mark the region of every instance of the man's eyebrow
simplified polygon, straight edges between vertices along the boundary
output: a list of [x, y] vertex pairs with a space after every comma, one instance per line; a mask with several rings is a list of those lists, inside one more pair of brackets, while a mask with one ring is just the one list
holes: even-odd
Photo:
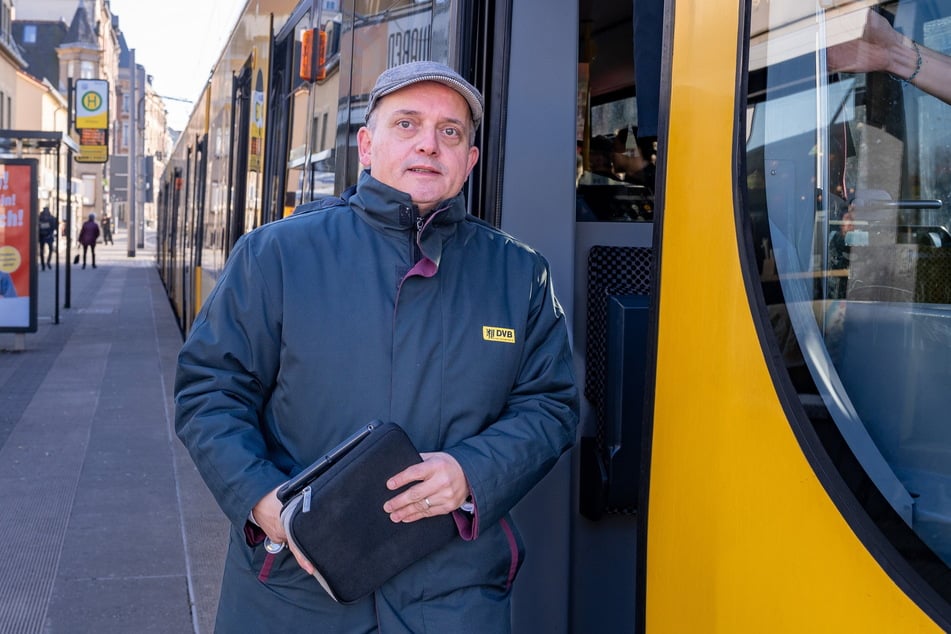
[[[391, 113], [391, 117], [412, 116], [422, 116], [422, 111], [406, 108], [408, 109], [399, 109], [395, 110]], [[453, 117], [447, 117], [447, 118], [441, 120], [462, 127], [466, 126], [466, 121]]]
[[407, 109], [399, 109], [393, 111], [391, 116], [417, 116], [421, 114], [421, 111], [417, 110]]
[[466, 126], [466, 122], [463, 120], [458, 119], [453, 117], [449, 117], [444, 120], [448, 122], [463, 128]]

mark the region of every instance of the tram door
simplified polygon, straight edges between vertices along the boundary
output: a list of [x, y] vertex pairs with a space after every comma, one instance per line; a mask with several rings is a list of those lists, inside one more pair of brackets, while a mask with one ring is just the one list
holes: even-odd
[[196, 144], [194, 161], [196, 174], [194, 199], [195, 231], [194, 235], [190, 237], [192, 244], [191, 267], [191, 277], [186, 287], [188, 291], [185, 295], [185, 302], [192, 305], [183, 306], [182, 315], [186, 331], [189, 329], [200, 307], [202, 270], [204, 239], [206, 192], [208, 158], [207, 153], [208, 137], [205, 133]]
[[228, 239], [225, 248], [227, 256], [237, 239], [246, 232], [245, 213], [247, 200], [248, 178], [247, 170], [249, 153], [249, 137], [252, 79], [252, 61], [250, 57], [239, 74], [233, 77], [231, 137], [229, 176], [229, 210], [227, 231]]
[[297, 202], [292, 197], [289, 201], [285, 193], [287, 184], [286, 159], [288, 150], [289, 124], [289, 117], [287, 103], [290, 90], [294, 57], [294, 31], [290, 31], [282, 36], [273, 38], [269, 91], [267, 103], [270, 104], [266, 136], [270, 141], [267, 145], [265, 163], [266, 167], [263, 185], [263, 214], [265, 222], [275, 220], [287, 214], [285, 207], [293, 208]]
[[194, 148], [190, 146], [187, 149], [185, 171], [186, 175], [185, 190], [181, 219], [180, 260], [180, 292], [179, 320], [181, 329], [186, 332], [189, 322], [189, 315], [193, 299], [191, 282], [192, 278], [194, 257], [194, 245], [192, 239], [193, 223], [192, 206], [195, 200], [194, 192], [197, 176], [193, 170], [194, 160]]
[[[602, 355], [588, 354], [589, 323], [604, 349], [605, 309], [593, 320], [588, 317], [589, 277], [604, 278], [594, 292], [636, 297], [642, 306], [649, 295], [653, 205], [652, 155], [655, 151], [657, 78], [640, 80], [640, 73], [653, 67], [644, 60], [635, 76], [635, 18], [632, 0], [501, 0], [466, 3], [399, 0], [391, 3], [357, 2], [352, 13], [321, 8], [316, 24], [341, 28], [338, 67], [323, 83], [303, 84], [293, 76], [284, 78], [282, 93], [270, 97], [273, 105], [283, 98], [288, 134], [281, 169], [287, 168], [284, 186], [272, 173], [269, 198], [297, 204], [318, 193], [315, 179], [334, 163], [336, 194], [355, 182], [358, 166], [351, 142], [363, 121], [371, 81], [384, 69], [412, 59], [432, 58], [466, 70], [487, 97], [479, 171], [472, 176], [474, 211], [540, 251], [551, 265], [555, 288], [571, 326], [577, 378], [583, 386], [589, 374], [600, 379], [584, 400], [581, 433], [596, 452], [606, 452], [604, 386], [610, 383]], [[580, 491], [580, 450], [568, 453], [545, 479], [513, 510], [527, 553], [513, 592], [513, 631], [518, 633], [621, 632], [634, 630], [636, 521], [631, 482], [606, 490], [614, 497], [602, 505]], [[292, 42], [313, 24], [308, 15], [297, 12], [275, 37], [275, 52], [290, 59]], [[661, 27], [654, 23], [647, 48], [659, 62]], [[234, 124], [235, 162], [242, 165], [240, 134], [247, 126]], [[234, 117], [238, 122], [244, 102], [239, 100], [244, 74], [236, 79]], [[328, 135], [316, 124], [307, 138], [307, 122], [330, 121]], [[627, 257], [637, 257], [639, 277], [632, 281]], [[660, 13], [660, 0], [635, 0], [643, 14], [646, 1]], [[625, 437], [624, 452], [635, 454], [636, 439]], [[467, 36], [472, 49], [456, 45]], [[600, 252], [594, 272], [588, 261]], [[606, 173], [603, 165], [614, 163], [614, 171]], [[644, 336], [643, 326], [631, 335]]]
[[583, 393], [579, 446], [514, 510], [529, 552], [512, 600], [515, 632], [619, 632], [636, 630], [636, 570], [640, 437], [645, 401], [646, 346], [653, 277], [654, 166], [659, 148], [657, 143], [663, 3], [659, 0], [523, 0], [513, 1], [507, 91], [501, 227], [537, 248], [551, 262], [556, 291], [570, 321], [576, 376]]
[[[182, 233], [183, 229], [181, 208], [182, 200], [182, 191], [184, 184], [184, 176], [181, 167], [175, 167], [173, 173], [170, 206], [169, 223], [171, 227], [168, 240], [166, 274], [165, 278], [169, 281], [168, 295], [173, 302], [180, 298], [182, 289], [178, 287], [178, 279], [175, 274], [181, 265]], [[181, 304], [176, 306], [181, 315]], [[184, 325], [180, 321], [178, 326]]]

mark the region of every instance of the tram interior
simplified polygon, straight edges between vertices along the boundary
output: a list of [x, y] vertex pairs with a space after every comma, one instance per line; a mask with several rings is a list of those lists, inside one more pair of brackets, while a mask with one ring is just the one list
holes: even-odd
[[657, 100], [661, 43], [660, 17], [663, 9], [662, 2], [651, 0], [637, 2], [638, 16], [646, 16], [637, 21], [632, 12], [632, 2], [596, 2], [584, 0], [580, 4], [581, 32], [579, 36], [577, 160], [577, 217], [578, 221], [644, 222], [653, 220], [653, 200], [657, 153]]
[[633, 517], [637, 503], [639, 460], [642, 438], [646, 322], [653, 268], [652, 231], [656, 167], [663, 1], [653, 0], [615, 0], [608, 2], [579, 0], [578, 113], [576, 127], [576, 287], [585, 291], [576, 296], [575, 341], [585, 360], [583, 376], [585, 400], [583, 408], [580, 512], [590, 519]]
[[[578, 501], [581, 518], [575, 532], [572, 590], [578, 614], [597, 615], [600, 631], [618, 631], [636, 621], [634, 597], [636, 583], [629, 572], [636, 569], [638, 499], [641, 476], [648, 316], [654, 267], [653, 231], [656, 159], [658, 155], [658, 120], [664, 1], [660, 0], [578, 0], [579, 19], [577, 73], [574, 287], [573, 327], [578, 379], [583, 382]], [[597, 571], [590, 562], [606, 562]]]

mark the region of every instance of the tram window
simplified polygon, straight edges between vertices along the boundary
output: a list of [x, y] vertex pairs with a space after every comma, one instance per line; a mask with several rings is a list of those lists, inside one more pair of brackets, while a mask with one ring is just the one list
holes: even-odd
[[296, 70], [300, 67], [301, 49], [301, 42], [304, 32], [310, 29], [310, 12], [305, 12], [295, 26], [292, 68], [294, 72], [290, 73], [291, 81], [291, 89], [288, 98], [288, 151], [285, 179], [285, 200], [284, 211], [285, 215], [295, 207], [305, 201], [303, 169], [308, 157], [309, 147], [307, 134], [309, 115], [309, 107], [312, 88], [310, 84], [301, 79]]
[[305, 85], [295, 90], [290, 99], [290, 112], [289, 116], [290, 134], [288, 165], [288, 172], [286, 184], [288, 191], [295, 193], [294, 202], [295, 206], [304, 202], [304, 190], [303, 167], [307, 160], [309, 149], [307, 134], [308, 114], [308, 105], [310, 98], [310, 90]]
[[441, 22], [434, 19], [436, 12], [447, 12], [450, 8], [448, 3], [434, 3], [430, 1], [396, 0], [382, 4], [374, 0], [354, 0], [353, 13], [344, 15], [340, 27], [340, 57], [341, 75], [349, 80], [348, 86], [341, 83], [339, 96], [340, 104], [336, 119], [335, 159], [344, 169], [337, 168], [335, 189], [339, 192], [356, 183], [360, 171], [356, 135], [363, 123], [368, 95], [378, 75], [388, 68], [407, 62], [422, 60], [434, 60], [452, 65], [449, 55], [450, 38], [448, 32], [434, 33]]
[[[635, 78], [635, 51], [644, 50], [636, 46], [634, 16], [631, 2], [597, 2], [582, 0], [580, 4], [581, 28], [579, 35], [579, 70], [576, 175], [576, 208], [578, 221], [617, 221], [624, 222], [653, 221], [654, 183], [656, 157], [656, 104], [652, 108], [651, 121], [643, 128], [639, 121], [637, 88]], [[657, 49], [659, 55], [660, 40], [649, 45]], [[652, 3], [642, 1], [638, 8]], [[653, 95], [654, 90], [642, 91]], [[649, 66], [649, 59], [642, 64]]]
[[[915, 71], [915, 46], [946, 55], [951, 53], [951, 5], [911, 0], [885, 3], [845, 2], [825, 10], [793, 0], [753, 4], [747, 97], [746, 202], [764, 297], [791, 377], [821, 437], [845, 444], [857, 460], [840, 463], [848, 481], [855, 481], [854, 464], [936, 557], [951, 565], [951, 426], [947, 426], [951, 377], [951, 232], [951, 105], [918, 87], [927, 83], [925, 75], [905, 82]], [[876, 32], [907, 48], [912, 65], [899, 77], [856, 54], [858, 41], [874, 47]], [[891, 519], [869, 511], [884, 526]], [[929, 57], [929, 73], [941, 66]]]

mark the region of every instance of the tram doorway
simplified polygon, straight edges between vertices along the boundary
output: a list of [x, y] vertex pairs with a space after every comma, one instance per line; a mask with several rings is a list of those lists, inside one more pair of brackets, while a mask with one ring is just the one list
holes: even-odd
[[[641, 322], [631, 330], [639, 341], [618, 344], [639, 367], [641, 385], [625, 390], [638, 398], [624, 406], [624, 426], [638, 427], [645, 409], [644, 371], [649, 361], [646, 344], [653, 279], [653, 242], [660, 105], [660, 64], [663, 28], [663, 1], [528, 0], [513, 3], [505, 137], [505, 168], [503, 186], [501, 228], [537, 247], [550, 261], [558, 295], [570, 319], [577, 379], [583, 390], [580, 446], [514, 511], [530, 552], [515, 590], [513, 622], [516, 631], [584, 632], [634, 631], [638, 628], [637, 591], [638, 480], [636, 464], [605, 466], [627, 476], [600, 490], [583, 474], [593, 459], [620, 453], [605, 433], [610, 407], [605, 400], [611, 381], [626, 378], [606, 369], [608, 297], [639, 296]], [[629, 431], [622, 441], [626, 455], [639, 458], [641, 438]], [[547, 15], [576, 15], [576, 22], [541, 18]], [[564, 596], [564, 603], [551, 605], [552, 596]], [[525, 183], [544, 183], [544, 187], [525, 187]], [[538, 156], [559, 157], [541, 162]]]

